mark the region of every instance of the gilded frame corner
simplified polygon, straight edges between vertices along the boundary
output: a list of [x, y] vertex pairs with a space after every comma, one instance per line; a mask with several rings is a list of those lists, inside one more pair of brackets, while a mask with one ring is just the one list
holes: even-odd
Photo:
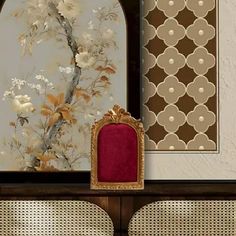
[[[126, 111], [118, 105], [116, 105], [105, 114], [101, 120], [95, 122], [91, 129], [91, 181], [90, 183], [91, 189], [98, 190], [98, 189], [103, 190], [140, 190], [144, 189], [144, 129], [142, 123], [138, 120], [132, 117], [130, 113]], [[98, 163], [98, 151], [97, 153], [98, 147], [97, 145], [98, 141], [98, 135], [100, 131], [105, 125], [112, 124], [118, 124], [116, 123], [126, 124], [133, 128], [137, 134], [138, 144], [137, 149], [138, 149], [137, 180], [136, 182], [98, 182], [98, 173], [97, 169]]]

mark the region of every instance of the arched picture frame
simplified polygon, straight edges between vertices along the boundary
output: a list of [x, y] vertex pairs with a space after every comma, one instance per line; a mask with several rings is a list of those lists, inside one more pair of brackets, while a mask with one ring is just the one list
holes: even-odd
[[[102, 0], [100, 6], [97, 2], [95, 8], [91, 7], [89, 1], [45, 1], [42, 2], [32, 1], [32, 6], [30, 1], [26, 12], [24, 7], [8, 1], [1, 1], [1, 14], [3, 14], [6, 4], [10, 4], [13, 10], [11, 21], [16, 20], [28, 24], [30, 20], [31, 28], [27, 35], [27, 30], [19, 36], [18, 32], [10, 32], [9, 35], [17, 35], [20, 45], [24, 49], [23, 53], [33, 54], [34, 46], [36, 42], [36, 50], [40, 50], [39, 45], [44, 42], [45, 38], [35, 40], [38, 36], [38, 30], [42, 25], [34, 19], [33, 11], [49, 11], [48, 15], [56, 17], [57, 27], [61, 27], [60, 35], [64, 37], [65, 43], [60, 52], [57, 56], [63, 58], [63, 55], [59, 55], [66, 47], [70, 49], [72, 55], [71, 60], [71, 66], [65, 66], [59, 65], [59, 72], [63, 74], [64, 80], [68, 74], [72, 74], [69, 83], [59, 85], [65, 92], [55, 93], [47, 93], [45, 97], [44, 102], [41, 106], [41, 115], [45, 117], [51, 125], [46, 130], [48, 133], [47, 139], [44, 143], [44, 149], [40, 158], [35, 159], [35, 167], [27, 166], [23, 169], [9, 168], [4, 169], [3, 164], [0, 173], [2, 181], [26, 181], [30, 175], [31, 181], [62, 182], [71, 182], [83, 181], [87, 182], [89, 178], [89, 167], [74, 169], [47, 168], [41, 172], [38, 168], [45, 167], [45, 161], [51, 163], [54, 159], [52, 156], [43, 154], [53, 149], [51, 143], [53, 136], [55, 141], [62, 130], [62, 126], [66, 123], [72, 125], [76, 123], [76, 118], [72, 114], [71, 104], [74, 96], [81, 98], [85, 103], [89, 102], [90, 96], [84, 89], [82, 85], [78, 86], [78, 81], [81, 76], [81, 67], [88, 71], [88, 67], [95, 63], [95, 58], [90, 53], [82, 49], [81, 53], [76, 52], [75, 49], [79, 43], [71, 37], [70, 26], [76, 26], [76, 9], [82, 15], [88, 6], [91, 13], [100, 17], [104, 17], [109, 20], [113, 20], [117, 24], [114, 29], [119, 30], [118, 24], [121, 22], [125, 31], [123, 37], [119, 39], [119, 33], [109, 29], [109, 25], [105, 24], [106, 31], [103, 33], [103, 37], [107, 38], [115, 36], [118, 36], [118, 41], [112, 40], [112, 46], [116, 47], [122, 41], [120, 45], [126, 48], [125, 57], [120, 56], [119, 52], [114, 54], [121, 64], [120, 71], [119, 82], [115, 82], [113, 90], [117, 95], [121, 92], [120, 102], [131, 112], [134, 117], [139, 118], [140, 114], [139, 101], [140, 83], [140, 48], [139, 44], [140, 32], [139, 16], [140, 10], [139, 2], [135, 1], [126, 2], [122, 0], [114, 2], [113, 7], [118, 7], [123, 15], [124, 19], [119, 20], [119, 15], [112, 11], [112, 1]], [[9, 120], [9, 124], [13, 130], [27, 126], [29, 121], [28, 116], [24, 116], [18, 115], [24, 112], [28, 113], [35, 112], [35, 108], [30, 96], [26, 96], [26, 94], [14, 94], [12, 87], [20, 88], [26, 85], [32, 90], [37, 90], [40, 94], [40, 89], [36, 84], [29, 82], [25, 79], [12, 78], [10, 87], [4, 91], [3, 99], [7, 100], [9, 96], [15, 96], [11, 105], [17, 116], [16, 121]], [[105, 83], [104, 88], [110, 85], [109, 76], [115, 74], [115, 70], [119, 67], [109, 62], [106, 67], [99, 65], [94, 69], [101, 75], [98, 82]], [[49, 87], [55, 85], [42, 74], [35, 73], [35, 78]], [[81, 25], [86, 23], [88, 28], [93, 29], [93, 22], [84, 20], [90, 18], [86, 12], [81, 19]], [[66, 4], [72, 3], [75, 12], [66, 12]], [[21, 141], [25, 140], [25, 136], [21, 136], [12, 143], [15, 145], [21, 145]], [[89, 34], [82, 35], [86, 44], [91, 39]], [[91, 141], [86, 136], [83, 143], [87, 144]], [[30, 58], [25, 61], [25, 66], [30, 65]], [[125, 85], [123, 88], [118, 86], [120, 81]], [[32, 141], [32, 131], [27, 134]], [[33, 15], [31, 15], [32, 19], [27, 18], [31, 11]], [[116, 98], [110, 96], [109, 98], [117, 102]], [[93, 91], [93, 93], [103, 93], [103, 91]], [[96, 114], [101, 115], [103, 114], [98, 110]], [[25, 162], [32, 162], [31, 157]], [[57, 38], [59, 44], [63, 39]], [[98, 119], [95, 114], [92, 120]], [[39, 10], [34, 7], [39, 4]], [[43, 27], [48, 27], [45, 21]], [[133, 38], [139, 39], [134, 43]], [[37, 16], [41, 19], [42, 13]], [[46, 7], [40, 4], [48, 4]], [[7, 37], [3, 37], [4, 43]], [[4, 117], [8, 116], [6, 111]], [[4, 150], [1, 155], [5, 155]], [[79, 2], [82, 4], [80, 9]], [[90, 116], [91, 112], [86, 114]]]

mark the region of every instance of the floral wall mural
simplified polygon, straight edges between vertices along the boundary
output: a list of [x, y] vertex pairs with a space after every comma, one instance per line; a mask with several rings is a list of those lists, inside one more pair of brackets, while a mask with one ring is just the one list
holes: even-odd
[[97, 1], [89, 0], [21, 0], [19, 1], [5, 1], [0, 16], [1, 52], [0, 73], [1, 85], [0, 91], [2, 95], [0, 120], [1, 136], [0, 170], [7, 171], [73, 171], [90, 169], [90, 128], [95, 119], [99, 119], [103, 113], [117, 103], [126, 108], [126, 25], [122, 8], [118, 0], [101, 0]]

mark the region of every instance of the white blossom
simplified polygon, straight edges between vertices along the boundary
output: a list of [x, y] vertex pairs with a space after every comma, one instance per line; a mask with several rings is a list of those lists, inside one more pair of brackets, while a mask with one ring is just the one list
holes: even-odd
[[59, 70], [61, 73], [65, 72], [65, 68], [60, 66], [59, 65]]
[[89, 21], [88, 24], [88, 28], [89, 30], [93, 30], [94, 29], [94, 25], [92, 21]]
[[63, 67], [59, 66], [59, 70], [62, 74], [63, 73], [69, 74], [74, 72], [74, 68], [70, 67]]
[[38, 26], [40, 22], [38, 21], [40, 20], [36, 20], [33, 24], [34, 26]]
[[17, 90], [21, 90], [22, 87], [25, 86], [26, 82], [25, 80], [22, 80], [15, 78], [10, 79], [12, 80], [12, 84], [13, 88], [17, 87], [19, 89]]
[[40, 84], [37, 84], [29, 83], [27, 84], [29, 88], [36, 90], [39, 94], [43, 94], [44, 92], [44, 90]]
[[114, 31], [110, 29], [105, 30], [102, 34], [102, 37], [107, 40], [109, 40], [113, 39], [114, 35]]
[[43, 10], [44, 12], [45, 8], [47, 8], [47, 0], [38, 0], [38, 9], [39, 7], [42, 12]]
[[91, 56], [91, 54], [87, 52], [82, 52], [76, 55], [76, 61], [77, 65], [81, 68], [87, 68], [93, 66], [96, 60], [95, 57]]
[[83, 39], [85, 45], [91, 45], [93, 41], [93, 39], [92, 35], [87, 33], [83, 33], [82, 35]]
[[21, 38], [23, 39], [20, 39], [20, 45], [23, 47], [26, 43], [26, 39], [25, 38]]
[[[53, 89], [54, 89], [54, 86], [52, 82], [51, 82], [46, 78], [42, 75], [36, 75], [35, 78], [40, 81], [44, 83], [48, 88]], [[40, 90], [39, 86], [42, 86], [38, 84], [37, 86], [36, 84], [34, 88], [38, 89], [39, 90]]]
[[48, 22], [45, 22], [44, 25], [44, 30], [47, 31], [49, 27], [49, 26]]
[[5, 91], [3, 95], [3, 99], [1, 99], [5, 101], [7, 97], [8, 98], [12, 98], [16, 95], [15, 94], [13, 90], [9, 90]]
[[44, 41], [43, 40], [43, 39], [41, 39], [35, 42], [38, 44], [39, 44]]
[[31, 98], [27, 95], [18, 95], [17, 97], [16, 95], [12, 102], [12, 106], [14, 111], [18, 114], [27, 113], [33, 112], [34, 110], [33, 104], [31, 102]]
[[35, 88], [38, 90], [41, 90], [42, 88], [43, 87], [39, 84], [37, 84]]
[[54, 89], [54, 86], [52, 82], [50, 82], [49, 84], [48, 82], [48, 87], [51, 87], [49, 88]]
[[49, 82], [47, 78], [46, 78], [42, 75], [36, 75], [35, 77], [36, 79], [44, 82], [47, 83]]
[[78, 15], [80, 10], [80, 6], [79, 5], [78, 0], [62, 0], [64, 1], [60, 1], [57, 7], [58, 10], [61, 15], [70, 20], [71, 19], [76, 18]]

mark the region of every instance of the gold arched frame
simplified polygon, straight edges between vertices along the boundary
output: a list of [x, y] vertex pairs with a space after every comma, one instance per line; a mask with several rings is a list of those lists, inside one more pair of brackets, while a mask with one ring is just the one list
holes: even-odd
[[[91, 189], [96, 189], [117, 190], [136, 190], [144, 188], [144, 129], [142, 123], [138, 120], [132, 117], [130, 113], [126, 111], [118, 105], [116, 105], [105, 114], [101, 120], [94, 122], [96, 123], [92, 126], [91, 133], [92, 133], [91, 138]], [[125, 124], [134, 129], [137, 136], [137, 143], [138, 141], [137, 149], [138, 153], [137, 160], [138, 158], [137, 165], [137, 182], [100, 182], [98, 179], [98, 137], [100, 132], [102, 128], [110, 124]]]

